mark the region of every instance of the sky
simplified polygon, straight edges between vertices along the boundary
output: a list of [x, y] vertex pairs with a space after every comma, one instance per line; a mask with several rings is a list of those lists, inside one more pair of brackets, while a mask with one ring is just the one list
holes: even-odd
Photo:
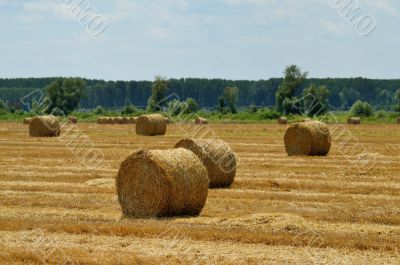
[[0, 78], [72, 76], [110, 80], [152, 80], [157, 75], [173, 78], [215, 78], [259, 80], [282, 76], [285, 66], [295, 64], [308, 71], [310, 77], [359, 77], [387, 79], [399, 78], [400, 38], [400, 1], [396, 0], [154, 0], [0, 0]]

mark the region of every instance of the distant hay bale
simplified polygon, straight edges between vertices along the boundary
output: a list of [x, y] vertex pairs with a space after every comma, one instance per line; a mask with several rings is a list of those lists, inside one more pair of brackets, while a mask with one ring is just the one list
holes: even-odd
[[152, 114], [148, 115], [143, 115], [139, 116], [136, 122], [136, 135], [152, 136], [161, 135], [165, 135], [166, 131], [167, 124], [166, 119], [163, 115], [157, 114]]
[[208, 179], [206, 170], [202, 163], [197, 156], [188, 150], [181, 148], [180, 149], [164, 150], [153, 150], [155, 151], [143, 150], [129, 156], [121, 165], [116, 180], [116, 184], [118, 199], [124, 215], [128, 217], [154, 217], [184, 215], [198, 215], [204, 207], [208, 194]]
[[113, 120], [113, 124], [122, 124], [122, 122], [123, 118], [121, 117], [114, 117]]
[[278, 124], [283, 125], [287, 125], [288, 123], [288, 119], [285, 117], [281, 117], [277, 120]]
[[127, 117], [121, 117], [121, 124], [129, 124], [129, 118]]
[[357, 125], [361, 124], [361, 118], [359, 117], [351, 117], [349, 118], [347, 123], [350, 125]]
[[23, 124], [25, 124], [29, 125], [29, 124], [32, 119], [33, 118], [27, 118], [23, 119]]
[[170, 125], [171, 121], [169, 117], [165, 117], [165, 120], [168, 125], [169, 123]]
[[400, 117], [398, 117], [397, 120], [397, 124], [400, 124]]
[[78, 122], [78, 118], [74, 116], [69, 116], [68, 119], [68, 123], [75, 124], [79, 123]]
[[284, 137], [285, 147], [287, 152], [289, 156], [324, 156], [328, 154], [330, 150], [331, 144], [331, 137], [329, 129], [324, 123], [317, 121], [307, 121], [309, 122], [296, 123], [291, 125], [287, 130]]
[[207, 119], [201, 117], [197, 117], [195, 120], [195, 124], [199, 125], [203, 125], [208, 124], [208, 123]]
[[106, 124], [106, 117], [98, 117], [97, 120], [97, 124]]
[[191, 151], [198, 156], [205, 166], [207, 170], [211, 188], [225, 187], [229, 187], [234, 181], [236, 173], [236, 167], [237, 163], [235, 155], [227, 143], [222, 140], [214, 139], [183, 139], [176, 144], [174, 148], [183, 148], [187, 149]]
[[137, 117], [129, 117], [129, 123], [132, 124], [136, 124], [137, 121]]
[[60, 134], [60, 125], [58, 121], [57, 117], [51, 115], [49, 116], [39, 116], [34, 118], [30, 121], [29, 128], [29, 132], [30, 136], [35, 137], [58, 137]]

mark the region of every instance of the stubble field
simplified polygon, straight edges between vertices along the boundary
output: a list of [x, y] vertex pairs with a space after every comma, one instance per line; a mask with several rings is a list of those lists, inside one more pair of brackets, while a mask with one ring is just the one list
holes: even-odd
[[[330, 155], [326, 157], [288, 157], [284, 148], [283, 137], [286, 127], [275, 125], [238, 125], [216, 124], [209, 125], [215, 134], [228, 142], [239, 158], [236, 180], [232, 188], [210, 190], [206, 206], [199, 217], [191, 218], [141, 219], [128, 220], [123, 218], [117, 199], [114, 181], [120, 164], [129, 154], [142, 148], [155, 149], [169, 149], [192, 128], [169, 125], [166, 137], [136, 137], [134, 125], [111, 125], [79, 124], [77, 129], [104, 153], [104, 162], [94, 169], [82, 163], [82, 156], [74, 154], [80, 148], [68, 148], [64, 139], [29, 138], [27, 125], [15, 123], [0, 123], [0, 264], [253, 264], [400, 264], [400, 125], [368, 125], [334, 128], [334, 140]], [[362, 162], [371, 161], [365, 165], [356, 163], [352, 150], [364, 147], [369, 153]]]

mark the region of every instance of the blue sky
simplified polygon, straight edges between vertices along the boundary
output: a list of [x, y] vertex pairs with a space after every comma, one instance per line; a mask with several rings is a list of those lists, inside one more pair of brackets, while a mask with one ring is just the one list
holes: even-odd
[[347, 0], [135, 0], [84, 0], [80, 8], [90, 6], [97, 9], [90, 14], [101, 16], [108, 23], [103, 33], [95, 36], [88, 31], [86, 22], [80, 22], [69, 8], [75, 0], [0, 0], [0, 77], [24, 77], [77, 76], [110, 80], [152, 80], [157, 73], [170, 78], [192, 77], [243, 79], [265, 79], [282, 76], [283, 68], [289, 64], [296, 64], [309, 72], [311, 77], [342, 77], [399, 78], [400, 38], [400, 0], [351, 0], [366, 9], [360, 19], [365, 17], [367, 21], [376, 21], [376, 27], [368, 36], [359, 35], [361, 25], [352, 26], [347, 19], [340, 14], [340, 9], [333, 5]]

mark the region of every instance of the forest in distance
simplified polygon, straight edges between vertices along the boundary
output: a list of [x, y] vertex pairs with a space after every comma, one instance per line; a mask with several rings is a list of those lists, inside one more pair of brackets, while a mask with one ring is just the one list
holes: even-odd
[[[182, 78], [180, 79], [169, 79], [167, 95], [176, 95], [181, 101], [191, 98], [195, 99], [202, 108], [213, 108], [218, 104], [218, 100], [226, 87], [239, 87], [238, 106], [247, 106], [254, 105], [262, 107], [276, 106], [276, 93], [284, 78], [274, 78], [256, 81], [246, 80], [207, 79], [197, 78]], [[359, 78], [307, 78], [296, 91], [296, 95], [301, 95], [302, 91], [312, 84], [319, 86], [326, 86], [330, 91], [329, 102], [331, 109], [344, 110], [349, 108], [358, 100], [367, 101], [377, 109], [389, 109], [395, 102], [395, 93], [400, 87], [400, 79], [386, 80]], [[93, 109], [100, 105], [106, 108], [116, 108], [131, 105], [139, 107], [145, 107], [151, 94], [152, 81], [110, 81], [91, 79], [83, 79], [86, 83], [79, 105], [79, 109]], [[43, 89], [58, 78], [6, 78], [0, 79], [0, 99], [6, 102], [10, 106], [17, 108], [21, 107], [20, 99], [36, 89]]]

